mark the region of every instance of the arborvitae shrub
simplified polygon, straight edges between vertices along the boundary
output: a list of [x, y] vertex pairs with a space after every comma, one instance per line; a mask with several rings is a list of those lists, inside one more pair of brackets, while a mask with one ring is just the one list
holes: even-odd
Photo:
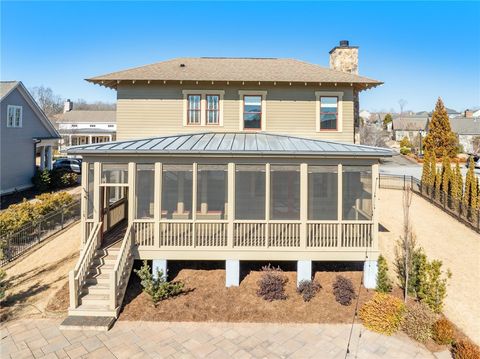
[[382, 293], [376, 293], [371, 299], [362, 306], [359, 313], [360, 318], [365, 326], [369, 329], [376, 332], [388, 335], [390, 335], [396, 332], [401, 324], [405, 307], [404, 303], [399, 299], [391, 295]]
[[281, 300], [285, 300], [287, 297], [285, 293], [285, 286], [288, 280], [282, 273], [281, 269], [278, 267], [276, 268], [270, 265], [262, 267], [262, 274], [261, 278], [258, 282], [259, 289], [257, 291], [257, 295], [268, 301]]
[[432, 328], [432, 337], [434, 341], [438, 344], [443, 345], [448, 345], [452, 343], [455, 337], [455, 333], [453, 325], [447, 319], [444, 318], [437, 320], [434, 324]]
[[378, 267], [377, 282], [376, 291], [379, 292], [386, 293], [391, 292], [392, 288], [392, 282], [388, 275], [388, 264], [385, 258], [381, 255], [380, 255], [378, 259]]
[[416, 340], [420, 342], [426, 342], [432, 335], [432, 328], [435, 322], [436, 318], [435, 314], [432, 311], [426, 304], [419, 302], [413, 302], [408, 304], [406, 308], [406, 312], [402, 323], [401, 328], [407, 335]]
[[307, 302], [311, 300], [317, 293], [321, 288], [322, 288], [320, 284], [314, 280], [302, 280], [299, 284], [297, 291], [300, 295], [302, 295], [304, 301]]
[[336, 301], [341, 304], [347, 306], [351, 304], [352, 300], [356, 298], [355, 290], [352, 281], [349, 279], [340, 275], [339, 274], [333, 284], [333, 292], [335, 296]]
[[461, 340], [453, 345], [452, 350], [452, 354], [454, 359], [480, 359], [480, 347], [475, 344], [469, 340], [465, 339], [466, 340]]

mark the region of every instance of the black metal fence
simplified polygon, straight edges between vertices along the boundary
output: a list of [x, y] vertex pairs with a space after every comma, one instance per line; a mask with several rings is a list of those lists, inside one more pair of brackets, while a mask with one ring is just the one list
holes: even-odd
[[442, 191], [437, 191], [429, 186], [422, 184], [420, 180], [412, 176], [404, 175], [393, 175], [379, 174], [379, 188], [404, 190], [409, 187], [413, 192], [431, 203], [477, 232], [480, 233], [480, 208], [475, 209], [465, 205], [461, 200], [456, 199], [451, 196], [446, 194]]
[[0, 267], [16, 258], [33, 246], [39, 243], [61, 230], [66, 226], [80, 219], [80, 200], [76, 201], [44, 216], [32, 223], [26, 225], [16, 232], [0, 237], [0, 242], [3, 248], [3, 258], [0, 259]]

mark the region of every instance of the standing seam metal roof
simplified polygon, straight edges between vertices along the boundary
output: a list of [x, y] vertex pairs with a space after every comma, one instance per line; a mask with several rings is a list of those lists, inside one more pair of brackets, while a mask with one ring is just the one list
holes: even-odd
[[250, 155], [254, 154], [265, 155], [333, 155], [377, 157], [387, 157], [393, 155], [389, 149], [330, 141], [304, 138], [266, 133], [250, 133], [228, 132], [224, 133], [208, 132], [185, 134], [168, 136], [93, 144], [72, 147], [68, 149], [68, 154], [130, 154], [134, 153], [141, 154], [206, 154]]

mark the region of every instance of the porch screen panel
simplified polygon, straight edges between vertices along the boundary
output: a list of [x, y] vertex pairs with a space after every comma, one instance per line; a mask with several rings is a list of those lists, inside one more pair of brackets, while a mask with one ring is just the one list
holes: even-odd
[[272, 165], [270, 168], [270, 179], [271, 185], [270, 189], [271, 193], [270, 197], [271, 217], [272, 220], [300, 220], [300, 166], [288, 166]]
[[141, 219], [154, 218], [154, 193], [155, 173], [154, 164], [138, 164], [137, 167], [136, 179], [135, 183], [136, 187], [136, 218]]
[[372, 220], [372, 171], [370, 166], [343, 166], [343, 186], [343, 220]]
[[101, 183], [110, 184], [126, 184], [128, 181], [128, 164], [124, 164], [118, 163], [120, 164], [103, 164], [102, 168], [102, 172]]
[[266, 180], [265, 166], [261, 165], [236, 165], [235, 190], [235, 219], [244, 220], [265, 220], [265, 215]]
[[308, 166], [308, 220], [338, 220], [338, 166]]
[[192, 218], [192, 202], [193, 182], [192, 165], [164, 165], [163, 168], [162, 193], [162, 218], [169, 219], [179, 220]]
[[227, 180], [228, 176], [227, 167], [226, 165], [198, 165], [197, 170], [197, 219], [213, 220], [226, 219], [228, 197], [227, 193], [228, 184]]
[[94, 200], [94, 167], [93, 163], [89, 163], [88, 166], [88, 172], [87, 193], [87, 216], [88, 220], [93, 218]]

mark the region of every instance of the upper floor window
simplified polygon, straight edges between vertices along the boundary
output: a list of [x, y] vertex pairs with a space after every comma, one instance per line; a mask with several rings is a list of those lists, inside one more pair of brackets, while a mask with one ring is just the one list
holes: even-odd
[[23, 111], [22, 106], [8, 105], [7, 108], [7, 127], [15, 127], [19, 128], [22, 127], [22, 113]]
[[72, 124], [71, 126], [72, 128], [76, 128], [79, 126], [76, 124]]
[[188, 95], [188, 111], [187, 118], [188, 124], [198, 125], [201, 124], [201, 95]]
[[207, 125], [210, 125], [215, 124], [215, 125], [219, 124], [219, 107], [220, 97], [217, 95], [206, 95], [206, 121]]
[[336, 97], [324, 96], [326, 97], [320, 97], [320, 130], [337, 130], [338, 114], [338, 98]]
[[108, 125], [109, 128], [113, 128], [115, 126], [111, 124]]
[[96, 125], [92, 124], [89, 126], [92, 128], [96, 127]]
[[262, 129], [261, 119], [262, 120], [262, 95], [245, 95], [243, 99], [243, 129]]

